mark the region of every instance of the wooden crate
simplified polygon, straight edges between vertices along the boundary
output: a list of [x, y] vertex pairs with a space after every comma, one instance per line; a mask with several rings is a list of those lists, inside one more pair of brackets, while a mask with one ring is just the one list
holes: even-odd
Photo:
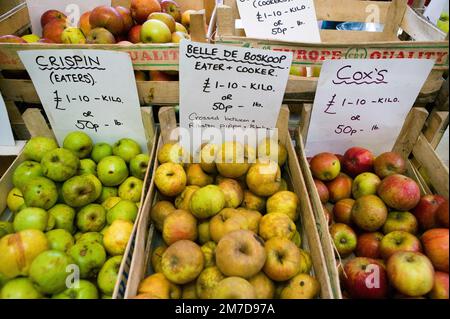
[[[318, 226], [313, 214], [308, 197], [305, 183], [300, 169], [292, 142], [288, 134], [287, 127], [289, 112], [287, 107], [283, 107], [280, 113], [277, 126], [279, 129], [279, 134], [280, 142], [284, 144], [288, 151], [288, 172], [293, 190], [300, 199], [301, 232], [303, 236], [303, 247], [309, 251], [312, 257], [314, 274], [321, 284], [321, 298], [328, 299], [334, 298], [334, 294], [331, 287], [328, 273], [325, 264], [325, 260], [320, 243]], [[127, 287], [125, 295], [127, 299], [136, 296], [139, 282], [153, 272], [149, 268], [151, 254], [156, 242], [162, 241], [156, 233], [153, 223], [150, 218], [150, 211], [158, 196], [154, 182], [154, 177], [153, 175], [150, 187], [139, 222], [132, 261], [129, 273], [124, 276], [124, 283]], [[173, 109], [167, 107], [160, 110], [160, 120], [162, 133], [158, 143], [158, 149], [163, 146], [166, 142], [170, 141], [169, 137], [172, 130], [176, 129], [177, 125]], [[156, 158], [153, 171], [159, 166]]]
[[[247, 38], [243, 29], [235, 29], [235, 21], [240, 18], [235, 0], [224, 0], [224, 5], [218, 5], [211, 21], [208, 37], [216, 43], [231, 45], [293, 52], [293, 65], [312, 67], [320, 67], [324, 59], [366, 58], [370, 59], [389, 58], [427, 58], [436, 59], [434, 67], [422, 89], [418, 99], [419, 103], [428, 103], [434, 101], [443, 82], [442, 75], [448, 68], [448, 37], [440, 30], [431, 24], [413, 9], [406, 5], [406, 0], [378, 1], [343, 0], [314, 0], [318, 20], [365, 22], [368, 15], [365, 9], [369, 6], [377, 6], [380, 10], [380, 23], [385, 23], [384, 32], [370, 32], [327, 30], [320, 30], [322, 43], [318, 44], [262, 40]], [[306, 77], [290, 76], [286, 91], [285, 102], [310, 102], [314, 99], [318, 77]], [[400, 27], [411, 40], [400, 40], [397, 35]]]
[[[12, 220], [11, 212], [7, 209], [7, 205], [6, 201], [9, 191], [14, 187], [12, 181], [13, 171], [26, 159], [22, 151], [0, 179], [0, 220]], [[54, 138], [53, 132], [42, 115], [39, 109], [31, 108], [25, 111], [24, 116], [25, 123], [32, 137], [35, 136], [44, 136]], [[129, 241], [120, 267], [118, 278], [112, 298], [115, 299], [121, 299], [124, 293], [125, 287], [121, 286], [121, 280], [123, 273], [127, 271], [131, 262], [131, 254], [135, 241], [135, 237], [142, 210], [143, 209], [139, 209], [138, 215]], [[144, 125], [146, 129], [150, 162], [153, 162], [153, 158], [155, 154], [156, 146], [156, 136], [153, 123], [148, 109], [143, 109], [142, 112]], [[140, 206], [142, 208], [144, 205], [145, 196], [150, 185], [150, 179], [152, 168], [149, 164], [144, 180], [144, 185], [141, 197]]]
[[[406, 119], [402, 129], [393, 148], [394, 151], [400, 154], [405, 158], [413, 157], [416, 161], [422, 165], [423, 169], [427, 174], [433, 189], [439, 194], [447, 198], [449, 197], [449, 173], [448, 168], [444, 165], [435, 152], [433, 148], [422, 132], [423, 127], [428, 116], [428, 112], [423, 108], [412, 108]], [[296, 132], [295, 138], [297, 146], [296, 149], [302, 170], [308, 189], [312, 207], [313, 207], [316, 219], [323, 229], [328, 229], [324, 211], [316, 188], [313, 179], [306, 156], [304, 146], [304, 138], [307, 134], [309, 123], [309, 118], [306, 118], [302, 124]], [[338, 271], [336, 260], [337, 255], [334, 251], [331, 236], [327, 230], [322, 235], [322, 245], [324, 252], [324, 256], [329, 258], [327, 261], [328, 271], [336, 275]], [[407, 160], [407, 175], [417, 182], [423, 195], [432, 193], [431, 189], [424, 181], [423, 177], [415, 166], [411, 160]], [[334, 290], [338, 292], [340, 298], [342, 298], [341, 287], [339, 279], [334, 276], [330, 278], [336, 279], [332, 283]], [[326, 150], [326, 144], [324, 144], [324, 153]]]
[[[138, 44], [130, 46], [112, 45], [91, 45], [37, 44], [20, 44], [0, 43], [0, 70], [9, 71], [13, 76], [0, 77], [0, 89], [5, 99], [10, 101], [40, 104], [40, 100], [32, 82], [27, 75], [24, 67], [17, 53], [22, 50], [63, 49], [96, 49], [126, 52], [130, 55], [135, 70], [152, 71], [178, 71], [179, 65], [179, 45], [174, 43], [158, 44]], [[141, 105], [159, 104], [166, 104], [170, 105], [177, 104], [179, 100], [179, 81], [136, 81]], [[191, 15], [191, 39], [199, 42], [206, 42], [206, 23], [210, 18], [215, 5], [215, 0], [178, 0], [182, 10], [192, 9], [198, 11]], [[0, 21], [0, 35], [17, 33], [28, 28], [30, 23], [26, 3], [19, 6]], [[113, 5], [123, 5], [129, 7], [130, 0], [113, 0]]]
[[0, 3], [0, 17], [5, 14], [12, 10], [16, 7], [26, 1], [24, 0], [2, 0]]

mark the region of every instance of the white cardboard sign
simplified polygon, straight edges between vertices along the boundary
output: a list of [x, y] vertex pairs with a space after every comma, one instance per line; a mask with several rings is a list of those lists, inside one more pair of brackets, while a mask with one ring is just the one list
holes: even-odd
[[147, 150], [147, 143], [141, 115], [140, 106], [131, 60], [127, 53], [98, 50], [37, 50], [33, 51], [20, 51], [19, 55], [32, 79], [60, 146], [64, 138], [68, 133], [77, 130], [85, 132], [93, 138], [94, 142], [105, 142], [112, 143], [122, 138], [132, 138], [140, 144], [143, 150]]
[[449, 127], [447, 127], [447, 128], [443, 135], [441, 140], [436, 149], [436, 152], [441, 159], [448, 168], [449, 166]]
[[0, 146], [13, 146], [15, 145], [15, 141], [13, 135], [7, 111], [3, 98], [0, 91]]
[[[212, 127], [224, 130], [237, 128], [248, 129], [270, 129], [275, 127], [286, 87], [292, 60], [292, 53], [278, 52], [265, 50], [233, 47], [221, 45], [213, 45], [186, 41], [182, 41], [180, 47], [180, 127], [191, 129], [200, 125], [204, 128]], [[196, 121], [201, 121], [197, 125]]]
[[318, 24], [313, 0], [237, 0], [240, 15], [247, 37], [254, 38], [299, 42], [304, 42], [317, 43], [321, 42]]
[[425, 17], [432, 23], [436, 25], [443, 11], [446, 11], [448, 14], [449, 7], [448, 0], [431, 0], [424, 12], [424, 17]]
[[328, 60], [323, 63], [313, 108], [306, 146], [307, 155], [312, 156], [321, 152], [344, 153], [349, 147], [360, 146], [369, 149], [376, 154], [391, 150], [407, 116], [434, 64], [433, 60], [409, 59], [391, 59], [381, 60], [346, 59], [342, 60]]
[[77, 27], [79, 19], [83, 13], [91, 10], [98, 6], [105, 5], [111, 6], [111, 0], [38, 0], [26, 0], [30, 18], [33, 34], [42, 35], [41, 18], [42, 14], [49, 10], [58, 10], [66, 14], [69, 18], [70, 24]]

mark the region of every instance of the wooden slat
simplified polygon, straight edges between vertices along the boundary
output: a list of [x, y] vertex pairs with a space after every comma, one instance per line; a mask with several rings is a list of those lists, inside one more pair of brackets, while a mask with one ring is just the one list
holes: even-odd
[[306, 139], [309, 129], [312, 112], [312, 109], [313, 105], [311, 104], [307, 104], [305, 103], [301, 109], [300, 120], [300, 134], [302, 138], [303, 143], [306, 144]]
[[22, 116], [26, 126], [32, 137], [33, 136], [43, 136], [55, 139], [54, 133], [48, 125], [40, 110], [35, 108], [31, 108], [26, 110]]
[[386, 18], [384, 27], [383, 32], [387, 39], [390, 37], [397, 38], [397, 34], [399, 29], [400, 24], [403, 18], [405, 11], [407, 7], [407, 0], [392, 0]]
[[430, 144], [433, 149], [436, 149], [449, 123], [449, 112], [446, 112], [433, 110], [427, 121], [426, 129], [424, 131], [424, 135], [427, 140]]
[[400, 25], [403, 30], [416, 41], [424, 41], [431, 40], [440, 41], [445, 40], [446, 34], [440, 30], [440, 29], [433, 25], [422, 16], [415, 12], [412, 8], [408, 6], [405, 11], [405, 13]]
[[427, 117], [429, 113], [423, 108], [419, 108], [413, 107], [409, 113], [407, 117], [400, 133], [393, 148], [393, 151], [399, 153], [403, 158], [408, 158], [411, 153], [418, 138], [422, 130]]
[[201, 42], [203, 43], [207, 41], [206, 30], [206, 23], [204, 10], [200, 10], [202, 11], [197, 11], [197, 12], [190, 15], [191, 22], [190, 25], [190, 30], [191, 40], [197, 42]]
[[175, 113], [172, 107], [161, 107], [158, 114], [161, 130], [161, 136], [164, 143], [168, 143], [170, 142], [177, 141], [178, 137], [171, 133], [176, 130], [177, 126], [177, 122]]
[[204, 6], [203, 4], [205, 11], [205, 15], [206, 23], [209, 25], [210, 22], [216, 5], [216, 1], [214, 0], [203, 0]]
[[438, 96], [436, 100], [436, 108], [441, 111], [449, 111], [449, 79], [447, 76], [447, 78], [442, 85]]
[[320, 30], [321, 41], [324, 43], [331, 42], [336, 43], [336, 42], [344, 44], [363, 42], [390, 41], [398, 40], [399, 39], [391, 34], [386, 34], [382, 32], [351, 31], [333, 30], [324, 30]]
[[370, 1], [346, 0], [315, 0], [314, 3], [318, 20], [339, 21], [366, 22], [370, 11], [365, 11], [375, 7], [379, 12], [380, 22], [384, 23], [389, 8], [390, 2], [384, 1], [376, 1], [378, 2]]
[[449, 170], [443, 163], [438, 156], [430, 144], [425, 137], [421, 134], [417, 140], [413, 148], [412, 152], [416, 160], [421, 164], [427, 175], [430, 180], [433, 187], [438, 193], [448, 198], [449, 196]]
[[4, 212], [7, 207], [7, 201], [6, 203], [7, 196], [10, 191], [14, 186], [12, 182], [12, 177], [15, 170], [25, 159], [23, 152], [21, 152], [17, 158], [14, 161], [9, 168], [3, 175], [0, 179], [0, 215]]
[[216, 7], [217, 21], [217, 31], [218, 35], [223, 36], [233, 36], [235, 33], [235, 21], [233, 18], [233, 12], [230, 6], [220, 5]]
[[5, 35], [15, 34], [19, 34], [28, 27], [30, 23], [28, 9], [25, 3], [18, 6], [13, 10], [12, 10], [0, 17], [0, 36]]

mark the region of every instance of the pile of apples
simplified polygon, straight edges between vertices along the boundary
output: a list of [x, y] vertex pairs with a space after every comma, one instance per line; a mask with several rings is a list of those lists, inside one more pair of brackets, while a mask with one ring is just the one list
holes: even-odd
[[118, 141], [112, 146], [106, 143], [98, 143], [94, 145], [90, 137], [82, 132], [74, 132], [67, 135], [61, 149], [54, 139], [43, 137], [34, 137], [26, 145], [23, 153], [26, 159], [13, 172], [12, 181], [15, 187], [10, 191], [7, 197], [8, 208], [13, 214], [12, 222], [0, 222], [0, 299], [33, 299], [49, 297], [57, 299], [84, 299], [111, 298], [116, 283], [120, 265], [138, 213], [144, 179], [150, 156], [141, 153], [141, 147], [133, 140], [125, 138]]
[[41, 25], [43, 30], [42, 37], [32, 34], [21, 37], [10, 35], [0, 37], [0, 42], [17, 43], [53, 43], [76, 44], [112, 44], [131, 45], [137, 43], [178, 43], [183, 39], [189, 39], [190, 15], [195, 10], [187, 10], [182, 13], [178, 4], [172, 0], [132, 0], [129, 8], [121, 7], [99, 6], [81, 16], [78, 27], [69, 27], [65, 13], [56, 10], [48, 10], [41, 16]]
[[[258, 147], [259, 158], [256, 162], [249, 159], [256, 158], [256, 150], [236, 142], [227, 142], [221, 145], [206, 144], [201, 150], [201, 163], [191, 163], [186, 151], [178, 144], [165, 144], [158, 153], [159, 166], [155, 173], [155, 184], [159, 192], [159, 201], [151, 208], [150, 217], [157, 230], [161, 233], [164, 244], [153, 249], [151, 260], [154, 273], [141, 281], [136, 298], [143, 299], [268, 299], [276, 298], [291, 299], [316, 297], [320, 291], [320, 284], [310, 274], [312, 263], [309, 253], [301, 249], [301, 237], [295, 223], [299, 219], [297, 195], [287, 189], [286, 181], [281, 178], [281, 170], [287, 158], [286, 149], [276, 141], [264, 140]], [[279, 146], [276, 154], [267, 146], [271, 143]], [[239, 161], [240, 157], [248, 160]]]
[[325, 152], [316, 155], [310, 161], [310, 168], [330, 226], [329, 230], [336, 250], [342, 258], [347, 258], [340, 273], [345, 295], [352, 298], [385, 298], [392, 296], [399, 298], [408, 298], [423, 297], [448, 299], [449, 241], [449, 201], [440, 195], [421, 195], [419, 188], [415, 181], [403, 175], [406, 171], [404, 158], [394, 152], [387, 152], [376, 157], [368, 150], [358, 147], [354, 147], [347, 150], [343, 156]]

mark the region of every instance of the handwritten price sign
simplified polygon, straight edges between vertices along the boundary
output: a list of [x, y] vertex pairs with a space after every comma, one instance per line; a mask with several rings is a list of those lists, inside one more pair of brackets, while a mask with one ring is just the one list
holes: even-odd
[[360, 146], [370, 149], [377, 154], [392, 149], [408, 113], [420, 91], [433, 66], [433, 61], [413, 59], [393, 60], [328, 60], [324, 62], [319, 80], [307, 140], [306, 149], [308, 157], [324, 151], [340, 153], [353, 146]]
[[125, 53], [100, 50], [43, 50], [41, 51], [20, 51], [19, 55], [33, 81], [56, 136], [60, 144], [68, 133], [75, 130], [85, 131], [97, 142], [102, 141], [112, 143], [123, 137], [134, 138], [145, 150], [147, 146], [140, 110], [140, 106], [130, 57]]
[[320, 42], [320, 34], [313, 0], [238, 0], [237, 2], [243, 26], [248, 37], [255, 38], [300, 42], [309, 42], [316, 43]]

